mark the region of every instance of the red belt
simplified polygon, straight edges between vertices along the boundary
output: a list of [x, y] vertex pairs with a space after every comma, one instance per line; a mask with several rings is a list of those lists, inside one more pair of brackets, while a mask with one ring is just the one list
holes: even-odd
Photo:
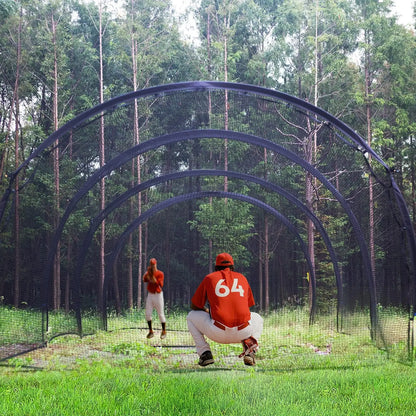
[[[221, 323], [217, 321], [214, 320], [213, 324], [217, 327], [222, 330], [225, 330], [227, 327]], [[241, 330], [245, 328], [249, 325], [249, 322], [245, 322], [237, 327], [237, 330]]]

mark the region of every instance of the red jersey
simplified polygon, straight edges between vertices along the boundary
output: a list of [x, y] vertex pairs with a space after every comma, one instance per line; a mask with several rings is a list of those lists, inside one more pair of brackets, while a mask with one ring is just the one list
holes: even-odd
[[249, 321], [251, 316], [249, 308], [255, 304], [251, 288], [245, 276], [228, 268], [207, 275], [200, 284], [191, 300], [196, 307], [203, 309], [207, 300], [210, 305], [210, 312], [213, 319], [228, 327], [233, 327], [238, 326]]
[[157, 270], [154, 272], [154, 276], [156, 280], [156, 283], [150, 282], [149, 279], [149, 274], [148, 276], [149, 271], [147, 271], [143, 277], [143, 281], [148, 283], [147, 288], [148, 292], [153, 293], [160, 293], [162, 290], [164, 282], [164, 274], [161, 270]]

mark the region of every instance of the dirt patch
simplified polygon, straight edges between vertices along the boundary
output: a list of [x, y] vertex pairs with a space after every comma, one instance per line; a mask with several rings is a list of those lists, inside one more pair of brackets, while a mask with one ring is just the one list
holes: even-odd
[[0, 361], [4, 360], [8, 358], [15, 357], [28, 352], [32, 351], [36, 349], [41, 348], [45, 345], [43, 344], [37, 343], [33, 343], [27, 344], [19, 343], [17, 344], [11, 344], [3, 346], [0, 347]]

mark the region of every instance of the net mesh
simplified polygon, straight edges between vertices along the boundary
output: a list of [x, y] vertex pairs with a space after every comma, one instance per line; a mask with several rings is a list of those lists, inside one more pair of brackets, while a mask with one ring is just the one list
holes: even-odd
[[[282, 350], [313, 353], [342, 352], [354, 334], [373, 341], [379, 347], [409, 358], [413, 347], [412, 329], [414, 285], [414, 238], [402, 199], [391, 172], [377, 155], [351, 130], [332, 116], [292, 97], [263, 89], [224, 83], [185, 83], [145, 90], [119, 97], [78, 116], [43, 142], [11, 179], [20, 181], [21, 227], [30, 246], [20, 271], [21, 288], [25, 309], [12, 309], [14, 262], [12, 237], [14, 197], [3, 197], [1, 227], [6, 238], [0, 246], [3, 294], [0, 316], [0, 358], [7, 358], [23, 349], [38, 347], [63, 333], [91, 334], [98, 330], [125, 331], [130, 340], [144, 339], [147, 331], [142, 309], [146, 293], [137, 274], [139, 259], [137, 250], [139, 226], [144, 228], [143, 259], [155, 254], [166, 276], [165, 294], [170, 340], [157, 342], [166, 346], [193, 345], [186, 327], [186, 313], [192, 294], [209, 268], [208, 258], [198, 254], [204, 244], [189, 224], [201, 202], [217, 196], [224, 199], [224, 176], [228, 177], [228, 191], [235, 204], [248, 204], [256, 224], [268, 223], [270, 257], [268, 263], [267, 294], [262, 250], [264, 238], [260, 226], [246, 243], [251, 262], [235, 268], [247, 276], [257, 300], [257, 310], [266, 317], [265, 330], [266, 344]], [[105, 296], [100, 300], [99, 263], [99, 231], [103, 218], [106, 223], [106, 265]], [[52, 214], [55, 197], [52, 157], [54, 146], [58, 146], [61, 187], [59, 221]], [[56, 251], [61, 252], [60, 308], [54, 311], [52, 298], [57, 285], [52, 277], [53, 261]], [[100, 168], [100, 121], [104, 123], [105, 165]], [[106, 205], [104, 211], [100, 208], [100, 181], [105, 179]], [[307, 250], [312, 223], [314, 254]], [[142, 214], [137, 215], [139, 194]], [[228, 160], [224, 171], [225, 148]], [[16, 331], [10, 332], [10, 321]]]

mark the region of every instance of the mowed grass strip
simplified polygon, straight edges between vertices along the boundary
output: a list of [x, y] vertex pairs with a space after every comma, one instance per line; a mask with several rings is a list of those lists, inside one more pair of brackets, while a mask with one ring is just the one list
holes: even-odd
[[106, 362], [95, 362], [91, 364], [83, 363], [76, 370], [20, 372], [0, 376], [0, 415], [5, 416], [58, 415], [62, 416], [87, 415], [205, 415], [345, 415], [415, 415], [416, 374], [413, 367], [391, 362], [372, 367], [286, 371], [271, 371], [246, 368], [225, 370], [221, 367], [172, 371], [155, 371], [144, 369], [115, 367]]

